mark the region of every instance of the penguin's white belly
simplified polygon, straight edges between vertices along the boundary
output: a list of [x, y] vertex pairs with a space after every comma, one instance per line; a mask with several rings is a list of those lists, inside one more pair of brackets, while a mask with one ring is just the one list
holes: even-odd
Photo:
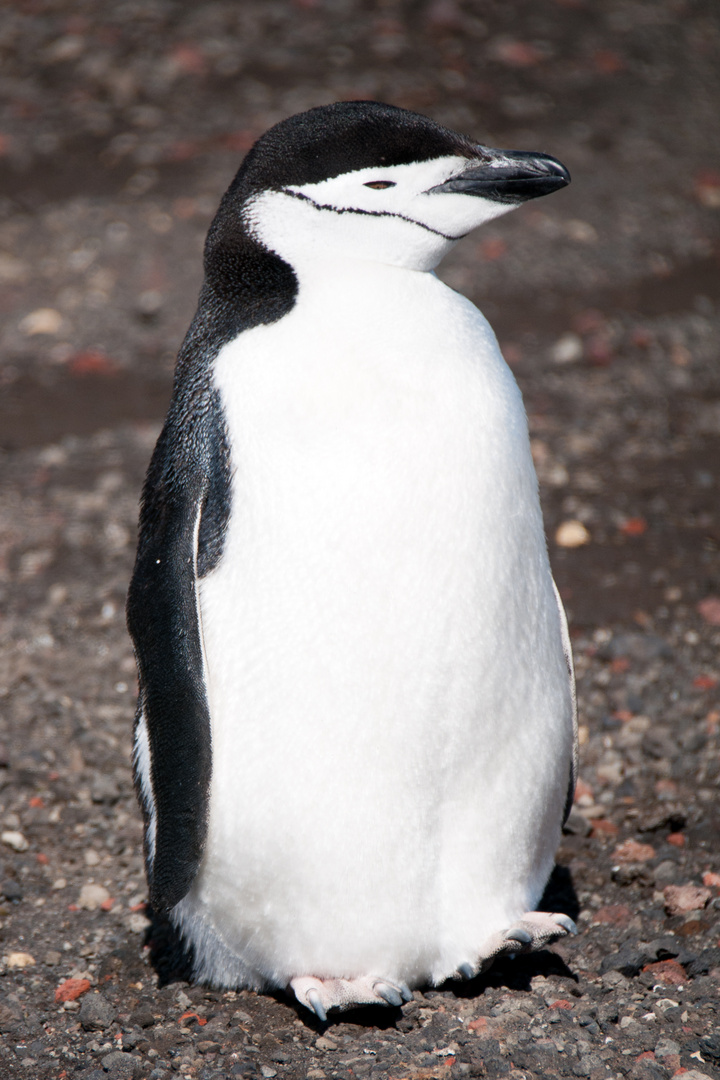
[[[412, 981], [444, 978], [490, 934], [535, 905], [551, 865], [569, 776], [572, 730], [570, 691], [521, 399], [486, 322], [473, 306], [428, 274], [360, 268], [331, 296], [303, 287], [294, 311], [276, 324], [246, 332], [222, 351], [214, 369], [228, 424], [232, 471], [232, 509], [221, 562], [199, 585], [213, 752], [208, 841], [199, 875], [177, 914], [208, 955], [204, 972], [216, 981], [283, 984], [294, 975], [351, 976], [371, 972]], [[385, 321], [369, 322], [368, 311], [387, 313]]]

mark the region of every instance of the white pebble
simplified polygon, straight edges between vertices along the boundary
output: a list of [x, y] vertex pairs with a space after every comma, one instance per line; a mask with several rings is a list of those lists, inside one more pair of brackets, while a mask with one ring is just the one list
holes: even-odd
[[567, 548], [575, 548], [589, 543], [591, 538], [590, 534], [584, 525], [579, 520], [571, 519], [560, 524], [555, 534], [555, 541], [559, 546]]
[[22, 969], [35, 965], [35, 960], [31, 954], [24, 952], [13, 952], [5, 955], [4, 960], [7, 967], [11, 969]]
[[50, 308], [39, 308], [30, 313], [22, 319], [19, 325], [20, 331], [28, 336], [40, 334], [55, 335], [62, 329], [64, 321], [60, 311]]
[[146, 918], [146, 916], [141, 913], [131, 913], [126, 920], [126, 924], [129, 930], [133, 933], [139, 934], [144, 932], [150, 925], [150, 920]]
[[106, 888], [100, 885], [92, 883], [86, 883], [81, 889], [78, 903], [81, 908], [92, 911], [97, 909], [106, 901], [110, 898], [110, 894]]
[[554, 362], [558, 364], [572, 363], [581, 359], [583, 354], [583, 346], [581, 338], [576, 333], [568, 332], [560, 337], [554, 344], [551, 351], [551, 355]]
[[18, 831], [6, 831], [1, 834], [0, 838], [1, 842], [19, 852], [23, 852], [27, 850], [29, 846], [28, 842], [22, 833]]

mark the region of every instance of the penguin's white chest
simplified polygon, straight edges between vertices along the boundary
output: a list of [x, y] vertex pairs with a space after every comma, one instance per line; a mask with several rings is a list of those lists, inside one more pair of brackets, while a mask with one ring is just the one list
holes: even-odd
[[[489, 930], [533, 905], [532, 891], [547, 874], [556, 839], [571, 739], [569, 692], [522, 402], [486, 321], [472, 305], [429, 274], [358, 264], [302, 279], [297, 304], [279, 323], [247, 332], [222, 350], [214, 368], [228, 427], [232, 474], [232, 509], [221, 562], [198, 586], [214, 750], [208, 842], [201, 870], [187, 903], [208, 916], [229, 949], [251, 969], [272, 980], [297, 971], [349, 975], [377, 968], [407, 977], [436, 977]], [[531, 821], [518, 848], [518, 823]]]

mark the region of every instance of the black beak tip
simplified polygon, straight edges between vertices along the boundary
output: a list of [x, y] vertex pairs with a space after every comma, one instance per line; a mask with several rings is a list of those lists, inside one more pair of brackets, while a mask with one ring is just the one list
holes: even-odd
[[553, 181], [556, 186], [553, 190], [557, 190], [568, 185], [571, 181], [571, 177], [567, 168], [560, 162], [556, 159], [548, 157], [546, 160], [548, 165], [548, 179]]

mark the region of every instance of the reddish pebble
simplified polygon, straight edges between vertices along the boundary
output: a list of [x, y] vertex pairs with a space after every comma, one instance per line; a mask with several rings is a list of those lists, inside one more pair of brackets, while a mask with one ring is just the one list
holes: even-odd
[[55, 990], [55, 1001], [61, 1003], [75, 1000], [90, 990], [91, 984], [88, 979], [70, 978], [63, 981]]
[[608, 75], [616, 74], [624, 68], [624, 60], [616, 53], [607, 49], [600, 49], [595, 52], [592, 57], [593, 65], [596, 71], [601, 74]]
[[669, 885], [662, 891], [665, 899], [665, 910], [670, 915], [680, 915], [703, 909], [712, 897], [711, 891], [706, 887], [695, 886], [691, 884], [684, 885]]
[[635, 1059], [636, 1063], [643, 1060], [655, 1060], [655, 1055], [653, 1051], [646, 1051], [639, 1054]]
[[503, 39], [496, 42], [493, 51], [495, 58], [510, 66], [517, 67], [528, 67], [533, 66], [543, 59], [543, 54], [532, 44], [516, 40]]
[[48, 856], [43, 853], [36, 853], [36, 861], [41, 865], [47, 865], [49, 862]]
[[643, 844], [631, 839], [619, 845], [613, 853], [613, 858], [619, 862], [626, 863], [640, 863], [645, 862], [654, 857], [656, 853], [654, 848], [648, 844]]
[[657, 983], [670, 986], [678, 986], [687, 982], [687, 976], [682, 966], [675, 960], [665, 960], [643, 966], [643, 972], [650, 972]]
[[171, 57], [176, 66], [185, 74], [198, 75], [204, 74], [206, 70], [206, 60], [203, 52], [194, 45], [190, 44], [180, 44], [173, 49], [171, 53]]
[[565, 999], [558, 999], [550, 1004], [548, 1007], [551, 1009], [571, 1010], [573, 1007], [572, 1003]]
[[675, 832], [668, 835], [667, 839], [668, 843], [677, 847], [685, 847], [686, 839], [684, 834], [680, 832]]
[[695, 190], [696, 196], [702, 205], [715, 209], [720, 208], [720, 173], [713, 170], [703, 170], [698, 173], [695, 178]]
[[627, 536], [639, 536], [643, 534], [647, 531], [647, 522], [642, 517], [633, 517], [627, 519], [620, 527], [620, 531]]
[[612, 715], [614, 720], [615, 719], [625, 723], [632, 719], [634, 714], [630, 710], [624, 709], [622, 710], [615, 710]]
[[35, 796], [29, 799], [29, 806], [32, 808], [40, 808], [44, 807], [44, 802], [41, 796]]
[[72, 912], [76, 912], [80, 910], [78, 905], [73, 903], [72, 903], [67, 906], [67, 910]]
[[610, 666], [611, 673], [622, 673], [627, 671], [630, 666], [630, 660], [626, 657], [617, 657], [611, 661]]
[[693, 687], [704, 690], [714, 689], [718, 684], [717, 678], [707, 675], [701, 675], [693, 678]]
[[653, 338], [649, 331], [644, 328], [637, 328], [632, 332], [631, 341], [634, 346], [638, 348], [645, 349], [649, 347], [653, 340]]
[[109, 375], [115, 372], [117, 366], [107, 356], [98, 350], [90, 350], [73, 355], [68, 361], [67, 369], [74, 375], [99, 374]]
[[603, 836], [616, 836], [619, 831], [619, 827], [614, 823], [606, 819], [593, 819], [592, 826], [591, 838], [597, 838]]
[[714, 596], [710, 596], [696, 604], [697, 610], [702, 617], [709, 625], [720, 626], [720, 597]]
[[181, 1015], [178, 1022], [181, 1024], [186, 1020], [195, 1019], [200, 1027], [207, 1024], [207, 1019], [201, 1018], [197, 1012], [187, 1011]]
[[58, 780], [60, 775], [58, 771], [52, 771], [48, 773], [48, 780], [53, 782]]
[[144, 912], [146, 908], [146, 901], [141, 902], [131, 906], [130, 909], [131, 912]]
[[598, 334], [590, 337], [587, 341], [585, 347], [585, 352], [591, 363], [595, 366], [607, 366], [612, 362], [613, 356], [613, 351], [609, 341], [604, 335]]
[[488, 1018], [484, 1016], [480, 1016], [468, 1024], [468, 1028], [475, 1031], [487, 1029], [488, 1025]]
[[593, 916], [593, 922], [610, 925], [623, 926], [628, 924], [632, 916], [631, 910], [626, 905], [608, 905], [598, 909]]
[[115, 902], [114, 898], [109, 898], [100, 903], [100, 909], [105, 912], [111, 911]]
[[173, 162], [183, 162], [191, 159], [195, 157], [201, 152], [202, 148], [201, 144], [197, 141], [183, 140], [176, 140], [170, 144], [165, 153], [166, 160]]
[[702, 880], [704, 886], [713, 887], [711, 886], [720, 887], [720, 874], [712, 872], [707, 872], [703, 874]]
[[507, 244], [500, 238], [488, 238], [480, 243], [479, 248], [484, 259], [488, 261], [493, 261], [503, 256], [507, 250]]

